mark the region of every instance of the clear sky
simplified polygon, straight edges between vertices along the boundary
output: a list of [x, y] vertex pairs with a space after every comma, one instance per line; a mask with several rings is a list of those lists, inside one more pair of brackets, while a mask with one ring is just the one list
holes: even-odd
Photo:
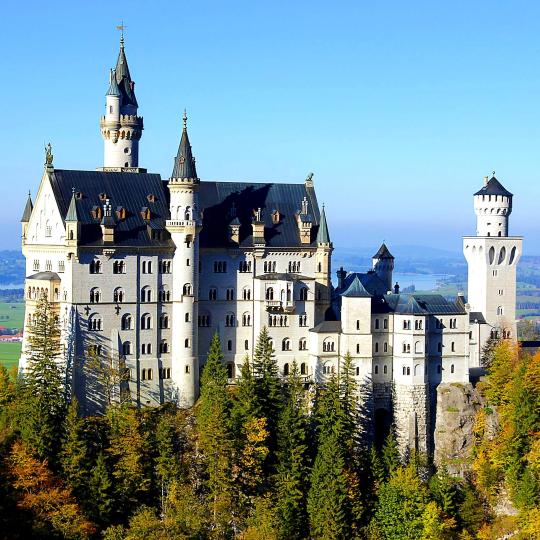
[[326, 1], [312, 0], [234, 1], [51, 1], [4, 2], [3, 10], [0, 100], [2, 112], [0, 181], [3, 205], [0, 220], [3, 232], [0, 248], [19, 248], [20, 220], [28, 188], [35, 194], [43, 170], [43, 143], [51, 140], [56, 168], [91, 169], [102, 165], [102, 144], [98, 122], [103, 110], [109, 69], [116, 64], [119, 36], [115, 26], [124, 19], [127, 56], [145, 126], [140, 148], [140, 165], [168, 177], [179, 140], [182, 110], [188, 109], [190, 136], [201, 179], [301, 182], [312, 170], [319, 200], [326, 203], [331, 235], [337, 247], [378, 246], [384, 238], [390, 246], [413, 244], [460, 251], [462, 234], [475, 234], [472, 195], [491, 171], [515, 196], [510, 233], [525, 235], [525, 254], [540, 254], [539, 220], [540, 72], [540, 1]]

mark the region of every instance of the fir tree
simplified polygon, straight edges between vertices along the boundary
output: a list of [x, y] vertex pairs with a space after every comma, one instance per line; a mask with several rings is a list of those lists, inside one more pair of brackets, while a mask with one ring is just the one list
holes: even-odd
[[24, 374], [22, 389], [24, 395], [20, 401], [21, 407], [19, 411], [19, 426], [23, 440], [39, 459], [47, 459], [51, 462], [55, 463], [62, 435], [62, 421], [66, 408], [65, 372], [60, 365], [60, 330], [57, 316], [44, 294], [39, 299], [27, 330], [27, 368]]
[[382, 462], [384, 466], [386, 479], [401, 465], [401, 459], [398, 444], [393, 430], [391, 430], [385, 441], [381, 452]]
[[307, 487], [306, 483], [309, 467], [307, 439], [307, 432], [308, 426], [306, 396], [303, 387], [296, 362], [293, 362], [290, 376], [286, 386], [286, 401], [278, 422], [277, 472], [275, 481], [276, 503], [276, 511], [281, 537], [293, 540], [303, 538], [307, 529], [307, 519], [305, 495]]
[[255, 418], [259, 418], [262, 416], [258, 401], [256, 384], [251, 363], [247, 354], [245, 355], [241, 369], [241, 376], [235, 387], [234, 398], [231, 413], [233, 429], [237, 440], [241, 446], [246, 438], [243, 435], [243, 427], [248, 420]]
[[87, 503], [94, 521], [104, 526], [109, 523], [114, 504], [112, 482], [106, 463], [105, 455], [101, 451], [97, 457], [95, 464], [91, 470], [88, 485], [88, 496]]
[[78, 401], [73, 397], [68, 409], [64, 425], [64, 434], [60, 459], [61, 466], [64, 477], [71, 487], [75, 495], [78, 497], [84, 496], [89, 474], [88, 465], [87, 444], [84, 435], [84, 420], [78, 416]]
[[230, 427], [231, 421], [230, 415], [231, 403], [229, 394], [227, 390], [227, 372], [222, 363], [223, 356], [219, 337], [217, 332], [212, 339], [206, 363], [201, 376], [201, 393], [196, 412], [196, 418], [199, 435], [200, 448], [204, 454], [207, 474], [206, 485], [211, 514], [212, 527], [217, 537], [228, 536], [234, 516], [234, 487], [232, 477], [232, 457], [234, 446]]

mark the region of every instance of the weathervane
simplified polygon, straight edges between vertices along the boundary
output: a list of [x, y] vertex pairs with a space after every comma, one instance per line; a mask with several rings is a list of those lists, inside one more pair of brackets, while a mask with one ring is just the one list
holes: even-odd
[[122, 20], [120, 25], [117, 25], [116, 28], [118, 30], [121, 32], [121, 42], [123, 45], [124, 39], [124, 31], [127, 27]]

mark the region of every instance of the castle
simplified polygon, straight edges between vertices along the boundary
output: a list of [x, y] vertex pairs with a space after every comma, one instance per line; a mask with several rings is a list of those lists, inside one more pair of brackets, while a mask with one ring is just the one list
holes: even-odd
[[[261, 328], [268, 327], [281, 375], [287, 376], [294, 360], [306, 382], [323, 380], [339, 370], [345, 354], [351, 353], [358, 382], [370, 390], [370, 408], [377, 426], [394, 421], [401, 448], [431, 449], [436, 391], [438, 384], [468, 382], [472, 371], [479, 367], [483, 344], [494, 334], [515, 337], [516, 266], [521, 254], [521, 238], [507, 235], [513, 196], [493, 177], [473, 196], [478, 228], [475, 236], [464, 237], [463, 250], [469, 266], [468, 302], [461, 295], [451, 301], [438, 294], [402, 294], [393, 282], [394, 258], [384, 243], [373, 257], [373, 267], [363, 274], [338, 269], [336, 287], [332, 283], [332, 245], [324, 209], [319, 207], [311, 174], [304, 182], [293, 184], [200, 181], [184, 117], [182, 133], [172, 172], [167, 181], [139, 166], [139, 144], [144, 126], [138, 105], [122, 39], [115, 70], [111, 70], [104, 114], [99, 121], [104, 145], [104, 166], [94, 171], [56, 169], [50, 147], [35, 202], [28, 198], [22, 219], [22, 250], [26, 260], [26, 325], [31, 320], [39, 295], [45, 293], [57, 312], [61, 326], [62, 357], [71, 375], [70, 384], [87, 414], [102, 410], [106, 400], [95, 373], [89, 367], [89, 356], [122, 367], [129, 376], [123, 383], [133, 404], [152, 407], [168, 400], [189, 408], [198, 396], [199, 376], [213, 334], [219, 331], [229, 377], [233, 383], [247, 354], [251, 358]], [[26, 369], [25, 341], [19, 369]]]

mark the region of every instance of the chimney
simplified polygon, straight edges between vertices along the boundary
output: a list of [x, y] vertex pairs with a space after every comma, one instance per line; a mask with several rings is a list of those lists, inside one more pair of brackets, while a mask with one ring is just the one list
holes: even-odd
[[395, 294], [399, 294], [400, 290], [399, 282], [398, 284], [397, 281], [394, 287], [394, 292]]
[[347, 273], [342, 266], [340, 268], [337, 272], [338, 283], [338, 287], [339, 289], [343, 288], [345, 278], [346, 278]]
[[258, 208], [254, 213], [254, 217], [252, 221], [252, 229], [253, 243], [261, 245], [261, 244], [265, 244], [264, 235], [264, 223], [262, 217], [262, 209]]
[[487, 177], [486, 175], [484, 178], [484, 186], [487, 186], [489, 179], [488, 175]]

